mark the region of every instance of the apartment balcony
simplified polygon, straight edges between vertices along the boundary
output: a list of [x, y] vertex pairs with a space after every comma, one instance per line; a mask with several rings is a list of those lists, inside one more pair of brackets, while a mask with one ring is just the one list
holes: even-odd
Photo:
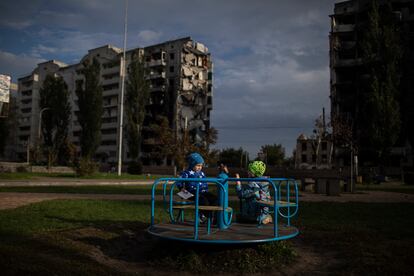
[[20, 109], [21, 114], [26, 115], [31, 115], [32, 111], [32, 109], [31, 104], [29, 107], [23, 108]]
[[32, 106], [32, 101], [26, 102], [28, 101], [24, 102], [26, 101], [21, 101], [20, 105], [19, 105], [21, 109], [25, 109], [33, 107]]
[[152, 92], [161, 91], [165, 91], [166, 87], [165, 85], [150, 85], [149, 89], [151, 93]]
[[111, 129], [120, 127], [119, 126], [117, 121], [117, 117], [113, 117], [116, 119], [112, 121], [109, 120], [105, 122], [103, 120], [102, 122], [101, 131], [107, 129]]
[[115, 82], [119, 82], [120, 80], [120, 76], [118, 75], [116, 76], [114, 76], [110, 78], [102, 78], [101, 84], [104, 86], [105, 85], [109, 85]]
[[113, 145], [102, 145], [102, 144], [98, 147], [97, 152], [97, 154], [101, 153], [102, 154], [107, 154], [111, 151], [115, 150], [117, 146], [115, 141], [115, 144]]
[[143, 142], [143, 144], [148, 145], [158, 145], [159, 143], [160, 142], [156, 140], [158, 139], [152, 138], [147, 138], [149, 139], [144, 139]]
[[30, 120], [26, 120], [20, 119], [19, 122], [19, 127], [24, 127], [31, 126], [31, 122]]
[[336, 33], [337, 32], [353, 32], [355, 29], [355, 25], [353, 24], [346, 24], [342, 25], [337, 25], [332, 27], [332, 32]]
[[24, 127], [20, 127], [18, 131], [18, 135], [22, 135], [25, 136], [23, 135], [29, 136], [30, 134], [30, 126], [26, 126]]
[[31, 90], [24, 90], [20, 92], [21, 96], [22, 99], [24, 100], [31, 99], [32, 97], [33, 91]]
[[102, 125], [104, 125], [105, 123], [105, 127], [108, 128], [113, 127], [117, 127], [117, 116], [112, 116], [114, 117], [102, 117]]
[[120, 66], [118, 65], [113, 67], [107, 68], [103, 68], [101, 72], [102, 75], [116, 74], [120, 75]]
[[355, 59], [334, 59], [333, 64], [334, 67], [348, 67], [359, 66], [363, 64], [362, 60], [361, 58], [357, 58]]
[[164, 72], [160, 72], [162, 73], [151, 73], [146, 76], [146, 79], [158, 79], [160, 78], [165, 79], [166, 77], [166, 73]]
[[103, 106], [103, 108], [110, 108], [117, 107], [118, 105], [118, 103], [114, 101], [115, 102], [105, 103], [104, 101]]
[[154, 67], [162, 66], [166, 66], [166, 61], [161, 59], [157, 60], [153, 60], [146, 62], [145, 63], [145, 68]]
[[116, 135], [114, 135], [113, 139], [106, 139], [106, 138], [101, 140], [100, 148], [101, 147], [116, 147], [117, 144]]
[[113, 90], [103, 91], [103, 94], [101, 94], [105, 97], [110, 96], [118, 96], [120, 92], [120, 89], [115, 89], [117, 90]]
[[340, 49], [346, 49], [344, 50], [354, 49], [356, 45], [356, 41], [342, 41], [338, 44], [340, 45]]

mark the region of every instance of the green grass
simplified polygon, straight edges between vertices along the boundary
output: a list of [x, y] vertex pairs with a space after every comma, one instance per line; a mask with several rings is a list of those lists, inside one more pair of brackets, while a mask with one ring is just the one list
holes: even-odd
[[407, 185], [397, 182], [383, 182], [385, 183], [377, 184], [369, 184], [357, 185], [357, 190], [362, 191], [377, 191], [394, 192], [410, 194], [414, 194], [414, 185]]
[[412, 217], [414, 213], [414, 204], [404, 203], [302, 203], [298, 223], [304, 241], [328, 252], [332, 251], [345, 260], [342, 264], [336, 267], [331, 267], [332, 271], [339, 271], [345, 275], [353, 274], [358, 275], [406, 275], [414, 269], [411, 258], [414, 253], [414, 236], [413, 232], [414, 224]]
[[[0, 187], [0, 192], [11, 192], [34, 193], [65, 193], [88, 194], [122, 194], [145, 195], [150, 195], [152, 188], [152, 184], [141, 184], [139, 185], [104, 185], [100, 186], [96, 185], [68, 186], [16, 186]], [[156, 189], [156, 194], [161, 196], [162, 192], [162, 185], [158, 185]], [[236, 195], [234, 186], [230, 185], [229, 192], [230, 195]], [[209, 185], [209, 189], [212, 193], [216, 193], [216, 189], [213, 185]], [[169, 194], [169, 189], [167, 191]]]
[[[121, 201], [77, 200], [60, 200], [43, 202], [11, 210], [4, 210], [0, 212], [0, 234], [1, 238], [0, 249], [0, 268], [3, 275], [35, 275], [39, 274], [64, 275], [120, 275], [118, 270], [97, 262], [89, 256], [91, 249], [88, 243], [80, 244], [74, 239], [70, 239], [64, 234], [68, 231], [87, 228], [100, 229], [114, 225], [120, 229], [135, 231], [140, 228], [144, 229], [147, 224], [139, 223], [143, 221], [147, 222], [150, 210], [149, 202]], [[117, 237], [116, 229], [112, 229], [107, 236]]]
[[[145, 238], [145, 231], [150, 219], [150, 201], [60, 200], [58, 201], [47, 201], [10, 210], [0, 210], [0, 270], [7, 274], [78, 274], [103, 275], [116, 274], [120, 272], [96, 262], [90, 255], [94, 248], [98, 248], [107, 256], [127, 262], [138, 263], [152, 271], [164, 271], [210, 273], [226, 272], [243, 273], [271, 273], [272, 269], [277, 270], [294, 262], [296, 255], [290, 242], [271, 244], [256, 248], [230, 249], [222, 251], [206, 250], [202, 251], [175, 245], [171, 246]], [[300, 229], [300, 236], [294, 239], [320, 253], [325, 260], [329, 272], [344, 275], [408, 275], [414, 268], [411, 258], [414, 253], [414, 221], [411, 216], [414, 212], [414, 204], [406, 203], [309, 203], [303, 202], [299, 211], [299, 218], [292, 222]], [[157, 215], [162, 220], [168, 219], [162, 211], [161, 205], [157, 204]], [[237, 208], [237, 201], [230, 204]]]
[[[0, 212], [0, 234], [12, 234], [27, 235], [46, 232], [91, 226], [98, 227], [104, 226], [113, 223], [120, 223], [124, 222], [129, 223], [138, 221], [148, 223], [150, 216], [150, 201], [122, 201], [100, 200], [53, 200], [25, 206], [16, 209], [8, 210], [4, 210]], [[163, 215], [162, 208], [156, 208], [158, 217], [165, 219], [168, 218]]]
[[[284, 265], [294, 260], [295, 254], [290, 246], [286, 243], [280, 243], [261, 246], [257, 248], [220, 250], [216, 252], [195, 249], [191, 247], [179, 246], [172, 244], [161, 244], [156, 241], [143, 238], [145, 230], [149, 223], [150, 205], [148, 201], [139, 202], [131, 201], [74, 200], [62, 200], [42, 202], [11, 210], [0, 211], [0, 231], [3, 241], [0, 245], [0, 260], [6, 260], [7, 268], [0, 262], [0, 269], [16, 274], [27, 273], [44, 273], [61, 274], [65, 267], [69, 268], [66, 273], [85, 273], [99, 276], [102, 268], [92, 260], [88, 260], [87, 253], [90, 249], [90, 245], [97, 246], [107, 255], [129, 261], [141, 263], [150, 270], [200, 272], [198, 273], [227, 272], [259, 272], [277, 265]], [[161, 208], [161, 204], [157, 203], [156, 213], [157, 221], [164, 221], [168, 218]], [[76, 235], [86, 229], [94, 236], [80, 237]], [[82, 240], [82, 247], [74, 243], [72, 236], [76, 236], [75, 241]], [[104, 275], [114, 273], [109, 270]], [[193, 215], [188, 212], [187, 216]], [[35, 257], [31, 258], [32, 253]]]

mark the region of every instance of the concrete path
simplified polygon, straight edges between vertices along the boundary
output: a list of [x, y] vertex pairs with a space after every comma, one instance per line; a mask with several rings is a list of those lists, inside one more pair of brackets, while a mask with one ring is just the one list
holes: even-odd
[[0, 179], [0, 187], [11, 187], [34, 186], [87, 186], [92, 185], [96, 186], [105, 185], [150, 185], [155, 181], [150, 179], [136, 180], [129, 180], [107, 179], [87, 179], [65, 178], [59, 178], [41, 177], [36, 178], [28, 180], [8, 180]]

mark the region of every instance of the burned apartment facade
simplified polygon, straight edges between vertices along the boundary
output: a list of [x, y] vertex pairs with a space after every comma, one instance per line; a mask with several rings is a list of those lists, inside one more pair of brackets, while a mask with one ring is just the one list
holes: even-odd
[[308, 137], [304, 134], [300, 134], [296, 142], [296, 147], [294, 156], [295, 166], [296, 169], [331, 169], [333, 166], [333, 144], [330, 135], [319, 138], [313, 137]]
[[[358, 144], [361, 165], [372, 163], [368, 153], [364, 157], [364, 152], [369, 152], [370, 146], [362, 136], [364, 126], [359, 117], [365, 111], [360, 109], [363, 99], [362, 95], [369, 85], [370, 74], [363, 56], [363, 37], [369, 23], [369, 14], [372, 0], [351, 0], [334, 4], [334, 12], [331, 16], [331, 29], [329, 37], [330, 43], [330, 84], [331, 118], [340, 117], [349, 121], [353, 130], [354, 142]], [[377, 0], [380, 10], [386, 5], [390, 5], [393, 15], [394, 22], [400, 30], [401, 46], [404, 54], [400, 65], [402, 70], [399, 95], [400, 115], [402, 123], [400, 137], [392, 152], [394, 165], [402, 165], [412, 163], [413, 133], [412, 129], [414, 114], [414, 100], [413, 96], [414, 80], [414, 0]], [[335, 125], [333, 130], [335, 133]]]
[[[154, 161], [149, 153], [156, 142], [156, 138], [149, 129], [150, 125], [156, 123], [156, 117], [160, 115], [168, 118], [170, 125], [178, 135], [182, 135], [183, 131], [187, 130], [193, 135], [194, 141], [203, 141], [205, 133], [210, 127], [210, 112], [212, 108], [212, 62], [208, 48], [188, 37], [170, 41], [142, 48], [131, 49], [126, 52], [126, 69], [136, 54], [142, 60], [145, 68], [145, 79], [149, 81], [150, 95], [142, 131], [142, 147], [141, 154], [144, 165], [154, 165]], [[41, 113], [48, 112], [39, 108], [39, 92], [46, 76], [50, 74], [62, 77], [66, 83], [71, 96], [70, 101], [72, 109], [71, 119], [69, 127], [69, 140], [79, 149], [79, 138], [81, 130], [77, 117], [79, 110], [75, 91], [76, 83], [83, 80], [83, 76], [80, 72], [84, 60], [96, 58], [101, 65], [100, 81], [103, 91], [103, 110], [101, 132], [101, 143], [94, 158], [103, 163], [116, 163], [117, 155], [121, 85], [121, 65], [122, 49], [107, 45], [102, 47], [89, 50], [79, 63], [70, 65], [54, 60], [38, 64], [31, 74], [18, 79], [18, 89], [16, 95], [16, 135], [17, 141], [14, 146], [15, 160], [26, 160], [30, 149], [34, 148], [41, 143], [39, 131]], [[128, 162], [129, 158], [128, 148], [125, 137], [123, 137], [123, 161]], [[165, 163], [170, 163], [169, 159], [161, 161]], [[129, 81], [126, 73], [125, 82]]]

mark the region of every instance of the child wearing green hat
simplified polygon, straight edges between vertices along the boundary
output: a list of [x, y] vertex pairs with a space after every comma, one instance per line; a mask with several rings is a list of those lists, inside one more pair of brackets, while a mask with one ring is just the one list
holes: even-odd
[[[236, 186], [236, 191], [239, 198], [244, 200], [241, 210], [241, 218], [244, 220], [251, 220], [255, 219], [259, 224], [267, 224], [272, 222], [272, 217], [269, 213], [269, 208], [261, 206], [257, 203], [257, 200], [266, 201], [270, 201], [271, 199], [269, 188], [269, 183], [265, 182], [261, 182], [251, 181], [246, 185], [242, 186], [239, 180]], [[266, 169], [266, 165], [261, 161], [254, 161], [249, 164], [248, 169], [248, 173], [250, 178], [258, 178], [262, 177]], [[237, 179], [240, 176], [236, 175]]]

